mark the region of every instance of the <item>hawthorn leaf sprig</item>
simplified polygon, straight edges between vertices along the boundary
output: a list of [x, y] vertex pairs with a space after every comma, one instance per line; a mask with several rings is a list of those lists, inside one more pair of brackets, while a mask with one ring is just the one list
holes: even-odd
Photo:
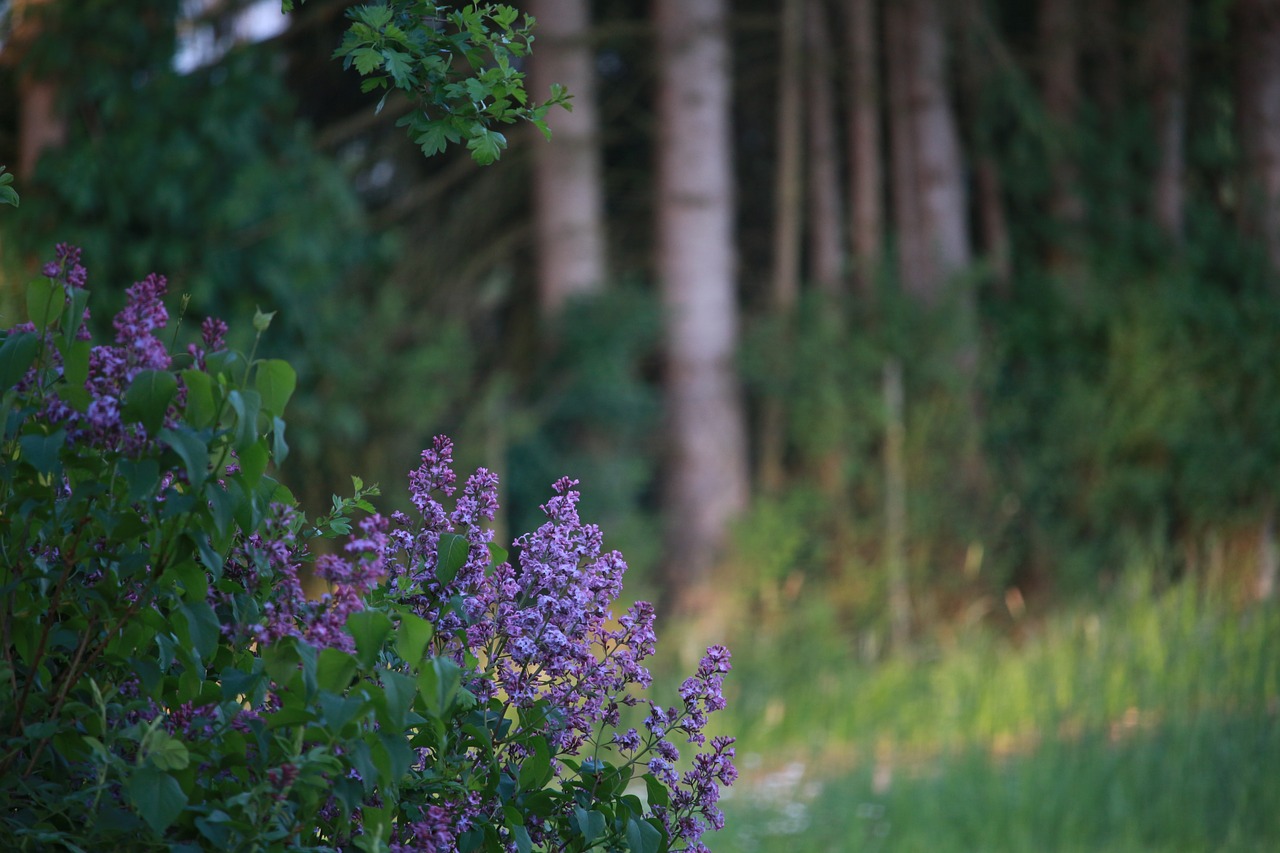
[[[444, 151], [452, 144], [464, 144], [477, 164], [488, 165], [498, 159], [509, 143], [499, 127], [527, 120], [549, 137], [545, 116], [554, 105], [569, 108], [570, 97], [562, 85], [554, 85], [546, 102], [530, 101], [520, 66], [533, 41], [534, 19], [507, 4], [469, 3], [454, 7], [425, 0], [386, 0], [348, 10], [351, 23], [333, 57], [363, 76], [362, 91], [382, 93], [376, 108], [380, 112], [391, 92], [407, 94], [414, 108], [397, 121], [428, 157]], [[285, 12], [293, 3], [284, 1]]]

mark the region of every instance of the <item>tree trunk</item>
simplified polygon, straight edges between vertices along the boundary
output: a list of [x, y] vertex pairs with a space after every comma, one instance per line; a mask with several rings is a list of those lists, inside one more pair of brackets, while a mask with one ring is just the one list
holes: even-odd
[[1262, 241], [1274, 272], [1275, 286], [1280, 290], [1280, 5], [1272, 0], [1239, 0], [1236, 8], [1237, 108], [1239, 135], [1243, 157], [1242, 192], [1242, 213], [1244, 229]]
[[658, 267], [665, 325], [667, 415], [670, 441], [666, 509], [668, 515], [664, 599], [678, 611], [693, 612], [706, 594], [713, 566], [725, 541], [729, 521], [746, 506], [748, 491], [744, 413], [734, 365], [738, 321], [734, 271], [730, 73], [725, 0], [655, 0], [658, 71]]
[[886, 24], [889, 49], [890, 128], [892, 143], [894, 219], [899, 250], [898, 265], [900, 283], [906, 293], [924, 304], [937, 307], [954, 275], [969, 265], [971, 256], [967, 224], [967, 199], [959, 138], [947, 85], [945, 31], [936, 0], [896, 0], [887, 7]]
[[873, 297], [875, 281], [882, 261], [884, 232], [883, 171], [881, 149], [881, 101], [878, 46], [880, 42], [876, 0], [846, 0], [850, 78], [849, 92], [850, 154], [851, 246], [854, 260], [855, 284], [865, 300]]
[[[62, 146], [66, 140], [67, 129], [66, 122], [58, 107], [59, 90], [55, 81], [37, 77], [20, 68], [18, 81], [19, 117], [18, 161], [15, 174], [22, 180], [30, 181], [41, 154], [46, 150]], [[20, 62], [27, 49], [39, 36], [39, 11], [36, 7], [46, 4], [49, 0], [17, 0], [12, 11], [13, 29], [5, 64]]]
[[1050, 266], [1068, 266], [1075, 254], [1070, 244], [1083, 217], [1083, 203], [1076, 190], [1077, 179], [1073, 140], [1076, 130], [1079, 96], [1078, 71], [1077, 0], [1041, 0], [1039, 24], [1040, 48], [1042, 60], [1042, 96], [1051, 129], [1049, 159], [1051, 183], [1048, 211], [1061, 230], [1049, 253]]
[[535, 139], [535, 212], [540, 310], [545, 318], [555, 317], [569, 297], [598, 291], [606, 276], [601, 150], [599, 145], [594, 62], [589, 37], [589, 0], [530, 0], [530, 10], [537, 19], [537, 42], [530, 69], [534, 97], [545, 97], [553, 83], [563, 84], [573, 96], [571, 112], [556, 110], [547, 119], [553, 135], [549, 141]]
[[1158, 161], [1153, 187], [1152, 205], [1155, 219], [1165, 233], [1175, 242], [1181, 242], [1183, 231], [1184, 201], [1184, 142], [1186, 115], [1186, 94], [1188, 6], [1186, 0], [1148, 0], [1148, 19], [1152, 23], [1147, 32], [1143, 51], [1152, 108], [1153, 125]]
[[[778, 154], [775, 175], [775, 209], [771, 290], [772, 309], [788, 335], [800, 289], [804, 202], [803, 163], [803, 77], [804, 0], [783, 0], [781, 8], [778, 114], [776, 129]], [[783, 460], [786, 440], [784, 401], [776, 393], [762, 402], [759, 455], [759, 484], [764, 493], [776, 493], [781, 489], [785, 476]]]
[[814, 284], [827, 295], [838, 295], [841, 289], [845, 263], [842, 243], [844, 231], [836, 131], [836, 110], [832, 75], [834, 70], [830, 42], [830, 22], [825, 0], [810, 0], [807, 6], [805, 41], [807, 45], [809, 156], [809, 229], [811, 274]]

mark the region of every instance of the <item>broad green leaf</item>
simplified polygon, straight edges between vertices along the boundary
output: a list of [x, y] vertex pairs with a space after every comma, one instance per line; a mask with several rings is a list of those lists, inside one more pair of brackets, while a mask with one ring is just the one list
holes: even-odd
[[214, 380], [207, 372], [193, 369], [188, 369], [181, 372], [182, 381], [187, 390], [184, 415], [187, 422], [198, 428], [214, 427], [218, 414], [214, 388]]
[[242, 476], [250, 490], [256, 489], [266, 469], [269, 459], [269, 453], [265, 440], [260, 440], [237, 452]]
[[504, 563], [509, 559], [509, 554], [507, 550], [493, 542], [489, 542], [487, 546], [491, 559], [491, 565], [495, 567]]
[[436, 578], [443, 584], [447, 584], [454, 580], [459, 570], [465, 565], [471, 545], [464, 536], [452, 533], [445, 533], [440, 536], [435, 573]]
[[184, 462], [190, 484], [195, 487], [202, 485], [207, 477], [209, 464], [208, 448], [206, 442], [186, 425], [180, 425], [175, 429], [162, 429], [158, 436], [161, 442], [173, 449]]
[[532, 849], [532, 842], [527, 830], [524, 826], [514, 826], [509, 828], [517, 846], [518, 853], [531, 853]]
[[375, 695], [374, 700], [380, 723], [384, 728], [397, 732], [403, 730], [408, 718], [408, 713], [416, 696], [417, 688], [415, 680], [400, 673], [384, 670], [380, 675], [383, 690]]
[[278, 359], [269, 359], [257, 363], [254, 385], [261, 398], [261, 407], [275, 415], [283, 415], [286, 406], [296, 388], [297, 380], [295, 371], [288, 362]]
[[188, 766], [190, 758], [188, 749], [181, 740], [170, 735], [162, 729], [156, 731], [149, 735], [147, 757], [158, 769], [165, 771], [180, 770]]
[[338, 694], [344, 693], [350, 685], [358, 669], [358, 663], [353, 655], [334, 648], [325, 648], [318, 653], [316, 668], [316, 680], [318, 688]]
[[188, 798], [177, 781], [166, 772], [151, 766], [141, 766], [129, 778], [127, 788], [130, 802], [156, 834], [162, 834], [181, 813], [187, 804]]
[[384, 612], [367, 609], [350, 614], [345, 627], [355, 640], [358, 661], [362, 667], [367, 668], [372, 666], [394, 626], [392, 620]]
[[166, 413], [176, 394], [178, 386], [176, 377], [169, 371], [143, 370], [138, 373], [125, 393], [121, 413], [126, 420], [141, 422], [149, 435], [155, 435], [163, 426]]
[[258, 437], [257, 421], [261, 406], [261, 398], [257, 391], [248, 389], [242, 390], [237, 389], [231, 391], [228, 395], [228, 401], [237, 417], [233, 441], [233, 445], [239, 452], [254, 443]]
[[662, 843], [662, 832], [647, 821], [632, 817], [627, 825], [626, 835], [628, 848], [634, 853], [659, 853]]
[[159, 463], [154, 459], [145, 458], [138, 460], [123, 459], [118, 464], [117, 469], [124, 478], [128, 488], [128, 500], [132, 503], [140, 501], [152, 495], [160, 483], [160, 474]]
[[460, 667], [451, 659], [437, 656], [432, 658], [429, 664], [422, 667], [418, 680], [418, 691], [431, 713], [440, 718], [446, 717], [452, 709], [460, 687], [461, 677]]
[[365, 707], [365, 700], [357, 697], [344, 697], [336, 695], [326, 690], [322, 690], [319, 694], [318, 701], [323, 712], [323, 717], [325, 722], [332, 734], [336, 735], [360, 714]]
[[574, 813], [578, 827], [588, 846], [596, 839], [604, 834], [606, 824], [604, 815], [595, 810], [587, 810], [580, 806], [575, 806]]
[[284, 462], [288, 455], [289, 447], [285, 439], [285, 433], [286, 425], [282, 418], [277, 416], [272, 418], [272, 456], [276, 463], [278, 465]]
[[60, 429], [49, 435], [34, 434], [21, 436], [19, 443], [22, 459], [42, 474], [55, 474], [59, 467], [59, 453], [66, 443], [66, 429]]
[[213, 653], [217, 645], [221, 631], [221, 625], [214, 611], [206, 601], [199, 600], [180, 605], [178, 611], [185, 621], [188, 634], [187, 639], [202, 658], [207, 660]]
[[545, 737], [537, 736], [532, 739], [533, 754], [526, 758], [520, 769], [519, 778], [520, 788], [528, 790], [542, 788], [551, 777], [552, 773], [550, 762], [551, 752]]
[[26, 290], [26, 305], [29, 319], [39, 333], [47, 329], [61, 316], [66, 300], [64, 286], [55, 281], [44, 278], [31, 281]]
[[74, 340], [67, 344], [60, 344], [59, 349], [62, 355], [63, 371], [63, 378], [69, 386], [83, 390], [89, 374], [89, 360], [91, 349], [91, 342], [87, 340]]
[[395, 645], [400, 657], [412, 667], [416, 668], [423, 660], [428, 645], [434, 634], [434, 627], [424, 619], [406, 611], [401, 611], [399, 624], [396, 630]]
[[40, 339], [35, 333], [29, 332], [9, 334], [0, 348], [0, 391], [9, 389], [21, 380], [34, 363], [40, 348]]

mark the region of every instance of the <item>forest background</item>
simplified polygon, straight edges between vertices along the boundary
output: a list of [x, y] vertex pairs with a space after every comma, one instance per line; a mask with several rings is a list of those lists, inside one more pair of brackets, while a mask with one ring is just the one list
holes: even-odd
[[[306, 505], [322, 509], [351, 476], [395, 484], [437, 432], [503, 476], [506, 529], [527, 530], [548, 483], [564, 472], [582, 480], [584, 516], [598, 521], [631, 562], [631, 595], [660, 597], [662, 613], [692, 635], [726, 635], [743, 663], [732, 700], [748, 761], [741, 828], [728, 844], [756, 850], [816, 829], [804, 810], [832, 795], [850, 813], [810, 849], [915, 849], [940, 849], [927, 821], [885, 817], [926, 793], [950, 834], [970, 820], [983, 849], [1052, 849], [1021, 834], [1034, 824], [1060, 845], [1248, 846], [1277, 836], [1275, 794], [1243, 768], [1277, 759], [1276, 476], [1280, 459], [1280, 7], [1268, 0], [890, 0], [665, 0], [528, 0], [540, 28], [528, 71], [535, 98], [563, 82], [575, 109], [551, 114], [552, 140], [520, 127], [495, 165], [480, 170], [464, 148], [428, 159], [394, 122], [410, 108], [393, 94], [378, 113], [356, 75], [332, 61], [347, 3], [312, 0], [276, 23], [277, 3], [14, 0], [0, 5], [0, 160], [15, 174], [23, 206], [0, 219], [5, 323], [19, 319], [22, 286], [57, 240], [81, 245], [98, 281], [117, 286], [157, 270], [198, 316], [279, 312], [264, 346], [299, 368], [286, 479]], [[1226, 784], [1157, 794], [1144, 790], [1182, 768]], [[1039, 813], [1041, 800], [1071, 801], [1079, 812]]]

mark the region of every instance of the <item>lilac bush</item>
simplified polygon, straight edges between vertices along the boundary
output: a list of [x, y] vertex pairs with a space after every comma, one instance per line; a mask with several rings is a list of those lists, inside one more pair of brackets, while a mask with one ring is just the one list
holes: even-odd
[[[23, 849], [490, 850], [705, 850], [703, 835], [722, 826], [719, 791], [735, 780], [733, 738], [708, 735], [708, 718], [723, 707], [729, 652], [714, 645], [666, 708], [645, 698], [656, 643], [653, 607], [642, 601], [613, 617], [627, 564], [580, 515], [576, 480], [555, 482], [539, 528], [515, 539], [509, 552], [493, 542], [499, 479], [483, 468], [458, 485], [449, 438], [437, 437], [408, 477], [410, 512], [377, 513], [362, 482], [324, 517], [309, 520], [271, 472], [288, 451], [283, 413], [297, 380], [285, 362], [248, 357], [225, 348], [226, 323], [207, 318], [198, 341], [172, 353], [161, 337], [169, 321], [162, 276], [136, 282], [114, 324], [114, 344], [94, 346], [87, 332], [87, 276], [77, 249], [62, 246], [26, 296], [32, 321], [1, 334], [0, 375], [5, 416], [0, 481], [0, 833]], [[308, 573], [324, 583], [325, 595], [311, 599], [303, 589]]]

